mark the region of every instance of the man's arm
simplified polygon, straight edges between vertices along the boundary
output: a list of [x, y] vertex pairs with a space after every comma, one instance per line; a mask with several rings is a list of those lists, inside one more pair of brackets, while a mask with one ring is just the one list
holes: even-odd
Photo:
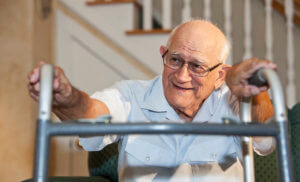
[[56, 115], [58, 117], [62, 120], [72, 120], [82, 118], [95, 118], [101, 115], [105, 114], [109, 114], [109, 111], [106, 105], [102, 102], [95, 99], [90, 98], [85, 92], [80, 91], [73, 87], [74, 90], [72, 96], [74, 94], [72, 104], [71, 102], [69, 106], [53, 106], [53, 111]]
[[[82, 118], [95, 118], [102, 114], [109, 114], [109, 111], [106, 105], [102, 102], [91, 98], [85, 93], [79, 90], [72, 86], [70, 82], [65, 75], [62, 69], [56, 66], [55, 67], [55, 71], [53, 83], [53, 97], [52, 104], [53, 112], [62, 120], [70, 120]], [[28, 76], [29, 82], [28, 87], [30, 96], [35, 100], [38, 101], [39, 99], [40, 85], [39, 87], [40, 73], [40, 67], [43, 63], [34, 69]]]
[[[254, 72], [261, 68], [275, 69], [276, 65], [266, 60], [260, 60], [256, 58], [251, 58], [233, 66], [228, 72], [226, 76], [226, 83], [230, 89], [233, 94], [239, 97], [247, 97], [252, 96], [252, 120], [256, 121], [263, 122], [269, 119], [273, 116], [274, 111], [273, 110], [273, 106], [268, 95], [266, 86], [258, 87], [253, 85], [249, 85], [247, 80], [252, 76]], [[276, 144], [275, 140], [271, 137], [253, 137], [253, 144], [256, 152], [262, 155], [266, 155], [270, 153], [274, 150]]]
[[261, 93], [252, 97], [252, 118], [253, 121], [264, 122], [268, 120], [274, 115], [273, 106], [270, 99], [268, 94], [267, 91], [265, 91]]
[[273, 116], [273, 107], [267, 92], [268, 87], [264, 86], [258, 87], [254, 85], [250, 85], [247, 80], [252, 76], [254, 72], [261, 68], [275, 69], [276, 65], [266, 60], [260, 60], [256, 58], [251, 58], [239, 63], [235, 65], [227, 72], [226, 77], [226, 83], [230, 89], [232, 93], [238, 97], [247, 97], [252, 96], [252, 119], [255, 121], [263, 122], [267, 120]]
[[[252, 101], [252, 119], [253, 121], [264, 122], [270, 119], [274, 114], [273, 106], [270, 100], [268, 93], [265, 91], [255, 96], [253, 96]], [[258, 154], [263, 155], [267, 155], [271, 153], [275, 149], [276, 145], [276, 140], [272, 137], [253, 137], [253, 143], [254, 149]]]

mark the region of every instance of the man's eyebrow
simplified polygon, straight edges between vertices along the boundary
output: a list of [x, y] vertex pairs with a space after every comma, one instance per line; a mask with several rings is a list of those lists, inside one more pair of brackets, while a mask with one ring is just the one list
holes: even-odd
[[[200, 65], [206, 65], [206, 61], [200, 59], [194, 58], [192, 58], [191, 61]], [[182, 53], [176, 52], [172, 52], [171, 55], [173, 56], [177, 56], [182, 59], [183, 59], [184, 55]]]
[[173, 55], [182, 57], [181, 54], [181, 53], [176, 52], [172, 52], [171, 55]]

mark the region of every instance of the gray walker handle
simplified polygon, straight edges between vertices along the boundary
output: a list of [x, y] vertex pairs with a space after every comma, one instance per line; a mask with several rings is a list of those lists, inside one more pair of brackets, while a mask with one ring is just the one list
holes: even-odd
[[48, 158], [49, 154], [50, 144], [50, 136], [48, 135], [47, 128], [48, 123], [50, 123], [51, 114], [52, 100], [52, 91], [53, 81], [54, 69], [52, 65], [48, 64], [43, 64], [40, 69], [40, 85], [39, 108], [39, 112], [36, 130], [36, 139], [35, 144], [36, 142], [35, 152], [34, 175], [34, 182], [46, 182], [48, 179], [48, 171], [49, 161], [42, 158]]
[[52, 86], [54, 70], [52, 65], [48, 64], [45, 64], [41, 66], [40, 73], [40, 90], [39, 109], [39, 116], [38, 116], [40, 120], [50, 120], [51, 113], [52, 95]]
[[[293, 167], [291, 157], [290, 159], [291, 154], [289, 143], [289, 138], [285, 138], [288, 140], [282, 140], [283, 137], [288, 137], [288, 121], [285, 107], [285, 103], [282, 89], [279, 78], [276, 73], [276, 72], [270, 69], [261, 69], [256, 71], [252, 77], [247, 81], [253, 85], [260, 86], [269, 85], [272, 93], [275, 117], [275, 121], [278, 122], [280, 133], [282, 136], [281, 138], [277, 136], [279, 143], [277, 141], [278, 147], [283, 146], [280, 151], [278, 155], [280, 162], [284, 167], [280, 167], [281, 177], [281, 181], [294, 181], [293, 174], [289, 171], [293, 171]], [[254, 169], [253, 158], [252, 141], [251, 137], [242, 137], [242, 141], [244, 164], [244, 178], [245, 182], [255, 182]], [[246, 123], [251, 121], [251, 98], [243, 98], [241, 104], [240, 113], [240, 117], [242, 121]], [[285, 155], [289, 153], [290, 155]]]
[[[243, 154], [244, 174], [244, 182], [254, 182], [255, 180], [254, 160], [253, 153], [253, 146], [252, 137], [243, 136], [241, 141], [242, 150]], [[252, 120], [252, 113], [251, 109], [252, 103], [252, 97], [243, 97], [240, 104], [240, 118], [242, 122], [247, 123], [251, 122]], [[257, 73], [259, 72], [255, 72], [248, 80], [249, 84], [260, 86], [266, 85], [267, 83], [265, 79], [260, 76], [262, 75]]]
[[[252, 144], [252, 137], [243, 136], [242, 138], [241, 136], [241, 143], [243, 155], [244, 173], [244, 182], [254, 182], [255, 180], [254, 162]], [[247, 123], [251, 122], [251, 112], [252, 98], [250, 97], [244, 97], [241, 102], [240, 109], [240, 118], [242, 122]]]
[[278, 154], [279, 162], [283, 167], [280, 168], [281, 177], [281, 181], [294, 181], [295, 179], [293, 171], [294, 171], [293, 166], [292, 154], [291, 153], [290, 138], [288, 130], [288, 121], [283, 92], [279, 78], [276, 73], [276, 72], [270, 69], [263, 69], [260, 71], [258, 71], [258, 75], [261, 74], [261, 77], [265, 79], [269, 85], [270, 86], [273, 100], [275, 121], [278, 123], [279, 129], [280, 131], [278, 136], [277, 134], [277, 146], [279, 150]]

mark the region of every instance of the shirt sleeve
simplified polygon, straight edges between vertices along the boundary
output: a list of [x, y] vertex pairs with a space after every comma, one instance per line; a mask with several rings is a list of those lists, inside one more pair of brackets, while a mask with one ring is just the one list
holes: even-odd
[[96, 99], [104, 103], [108, 108], [112, 117], [112, 122], [120, 122], [122, 123], [126, 122], [127, 119], [131, 108], [130, 100], [122, 95], [122, 91], [116, 88], [108, 88], [110, 89], [106, 89], [101, 92], [97, 92], [92, 95], [91, 98]]
[[[111, 123], [122, 123], [126, 122], [131, 109], [130, 98], [131, 98], [130, 93], [130, 89], [128, 85], [124, 82], [120, 82], [113, 86], [113, 87], [102, 90], [104, 91], [95, 92], [91, 97], [91, 98], [96, 99], [104, 103], [108, 108], [112, 117]], [[80, 142], [80, 144], [85, 150], [90, 151], [98, 151], [102, 149], [107, 145], [117, 141], [119, 140], [119, 136], [117, 135], [103, 135], [105, 136], [85, 137], [81, 137], [79, 138]]]

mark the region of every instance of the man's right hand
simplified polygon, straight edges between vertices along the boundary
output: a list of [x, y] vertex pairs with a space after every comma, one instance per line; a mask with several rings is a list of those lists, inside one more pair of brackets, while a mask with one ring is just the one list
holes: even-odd
[[[73, 96], [72, 95], [73, 88], [70, 82], [65, 75], [63, 70], [59, 67], [55, 66], [54, 72], [53, 87], [53, 99], [52, 103], [54, 107], [60, 107], [72, 105], [72, 100]], [[37, 101], [39, 100], [40, 86], [40, 82], [39, 84], [40, 78], [40, 72], [41, 66], [46, 63], [41, 62], [40, 65], [35, 68], [29, 73], [28, 77], [29, 81], [28, 86], [29, 93], [32, 98]]]
[[[81, 118], [95, 118], [101, 115], [110, 113], [107, 107], [103, 102], [90, 98], [86, 93], [79, 90], [72, 86], [70, 82], [65, 75], [63, 70], [59, 67], [55, 66], [55, 70], [53, 84], [53, 99], [52, 103], [53, 107], [53, 112], [62, 120], [69, 120]], [[37, 101], [39, 100], [40, 87], [39, 83], [40, 77], [40, 72], [41, 66], [45, 63], [40, 63], [40, 65], [32, 70], [28, 76], [29, 82], [28, 87], [30, 96]]]

